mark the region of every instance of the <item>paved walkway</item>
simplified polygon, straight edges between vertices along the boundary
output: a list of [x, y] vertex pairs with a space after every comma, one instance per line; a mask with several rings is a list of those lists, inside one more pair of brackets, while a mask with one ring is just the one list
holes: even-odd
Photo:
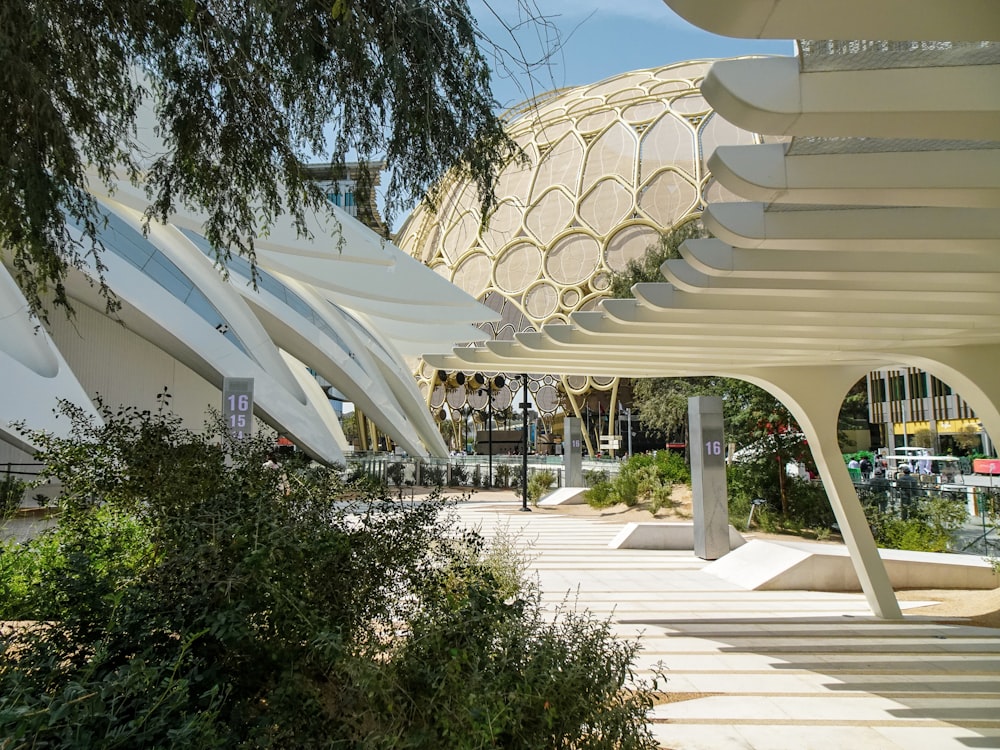
[[700, 694], [695, 698], [656, 706], [650, 721], [661, 746], [673, 750], [936, 750], [1000, 748], [1000, 630], [942, 623], [910, 613], [899, 623], [874, 619], [862, 595], [799, 591], [748, 592], [701, 571], [706, 563], [689, 552], [608, 549], [607, 544], [623, 526], [540, 509], [525, 514], [512, 493], [481, 492], [458, 510], [464, 522], [489, 533], [502, 528], [529, 544], [545, 600], [558, 605], [569, 594], [593, 613], [611, 618], [622, 637], [640, 637], [639, 673], [660, 662], [666, 667], [667, 692]]

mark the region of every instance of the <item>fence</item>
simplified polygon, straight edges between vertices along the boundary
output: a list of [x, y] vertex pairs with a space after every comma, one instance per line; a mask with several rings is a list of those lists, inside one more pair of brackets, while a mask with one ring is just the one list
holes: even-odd
[[876, 507], [878, 511], [905, 520], [921, 513], [921, 504], [935, 497], [952, 502], [963, 509], [967, 520], [957, 534], [953, 549], [958, 552], [996, 557], [1000, 556], [1000, 542], [997, 525], [1000, 520], [1000, 487], [973, 485], [942, 484], [915, 477], [908, 480], [892, 480], [877, 478], [855, 483], [855, 488], [863, 505]]
[[[487, 455], [458, 456], [447, 459], [419, 459], [382, 453], [378, 454], [356, 454], [348, 457], [348, 473], [362, 473], [394, 486], [422, 486], [521, 488], [523, 462], [520, 456], [494, 456], [491, 464]], [[529, 459], [528, 478], [541, 471], [551, 471], [556, 477], [554, 488], [562, 487], [564, 474], [561, 459], [558, 463], [546, 461], [540, 456], [539, 460]], [[492, 466], [492, 482], [489, 474]]]

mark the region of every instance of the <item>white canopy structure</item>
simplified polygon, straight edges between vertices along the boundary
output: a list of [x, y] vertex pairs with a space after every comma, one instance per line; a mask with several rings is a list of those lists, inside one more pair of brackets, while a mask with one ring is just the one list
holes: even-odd
[[67, 286], [77, 314], [71, 321], [55, 310], [45, 328], [27, 315], [27, 305], [8, 270], [0, 264], [0, 367], [4, 376], [0, 397], [0, 454], [9, 462], [33, 446], [9, 423], [22, 421], [28, 428], [58, 431], [67, 425], [53, 420], [53, 410], [61, 397], [89, 410], [97, 394], [108, 404], [153, 405], [156, 394], [166, 389], [173, 395], [171, 406], [193, 427], [201, 427], [210, 407], [221, 407], [220, 390], [226, 377], [254, 378], [255, 415], [315, 458], [331, 463], [342, 462], [347, 444], [324, 387], [331, 385], [409, 454], [446, 456], [448, 451], [403, 358], [406, 353], [450, 350], [455, 343], [479, 340], [482, 332], [473, 324], [496, 319], [496, 314], [335, 206], [310, 218], [311, 237], [298, 237], [288, 219], [256, 242], [258, 289], [252, 288], [250, 264], [238, 256], [228, 264], [229, 280], [215, 265], [215, 254], [202, 233], [202, 216], [182, 209], [165, 225], [153, 224], [143, 233], [144, 191], [123, 181], [113, 191], [96, 187], [92, 191], [108, 221], [101, 234], [106, 280], [123, 305], [113, 320], [104, 314], [104, 302], [83, 272], [74, 273]]
[[[798, 57], [716, 61], [702, 83], [702, 93], [717, 113], [740, 128], [791, 141], [717, 148], [708, 165], [722, 186], [751, 203], [709, 203], [703, 220], [716, 239], [687, 241], [681, 259], [663, 264], [665, 283], [637, 285], [634, 300], [604, 301], [595, 312], [573, 313], [568, 323], [516, 335], [514, 342], [492, 342], [426, 360], [441, 368], [647, 376], [720, 374], [745, 379], [767, 389], [793, 411], [808, 440], [868, 601], [877, 616], [899, 618], [900, 611], [841, 455], [836, 436], [838, 412], [848, 388], [872, 369], [902, 364], [925, 369], [963, 394], [991, 434], [1000, 434], [1000, 260], [1000, 195], [997, 168], [1000, 140], [1000, 5], [990, 0], [900, 2], [896, 0], [832, 3], [821, 0], [665, 0], [673, 9], [707, 30], [734, 36], [799, 37]], [[905, 41], [805, 41], [803, 37], [824, 37]]]

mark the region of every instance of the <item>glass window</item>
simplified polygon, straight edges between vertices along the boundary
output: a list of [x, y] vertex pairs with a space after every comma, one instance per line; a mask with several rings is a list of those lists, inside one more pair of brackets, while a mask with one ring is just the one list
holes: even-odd
[[884, 402], [887, 400], [886, 395], [886, 381], [880, 376], [876, 376], [871, 379], [871, 384], [872, 400], [876, 402]]
[[924, 398], [928, 396], [927, 375], [925, 372], [909, 373], [909, 389], [911, 398]]
[[[106, 249], [134, 266], [218, 330], [225, 330], [224, 337], [250, 357], [249, 353], [237, 336], [230, 331], [223, 316], [208, 299], [169, 258], [162, 253], [138, 231], [114, 213], [106, 213], [107, 223], [99, 233], [100, 239]], [[79, 228], [77, 222], [70, 221]]]
[[905, 400], [906, 396], [905, 387], [905, 381], [903, 375], [891, 375], [889, 378], [889, 382], [890, 400], [897, 401]]
[[932, 390], [932, 394], [935, 396], [947, 396], [952, 394], [952, 390], [950, 386], [935, 377], [931, 376]]
[[[256, 270], [258, 288], [271, 294], [314, 325], [322, 331], [350, 356], [350, 349], [339, 334], [303, 299], [278, 279], [258, 266]], [[239, 276], [249, 281], [251, 277], [251, 268], [249, 262], [243, 257], [234, 255], [227, 265], [231, 274]], [[208, 257], [214, 259], [215, 254], [206, 238], [188, 229], [180, 228], [181, 232], [199, 249]]]

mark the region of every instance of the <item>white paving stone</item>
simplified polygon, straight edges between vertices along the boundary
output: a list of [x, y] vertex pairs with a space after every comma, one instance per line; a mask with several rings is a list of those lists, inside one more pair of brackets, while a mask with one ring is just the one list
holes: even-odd
[[498, 493], [481, 493], [457, 509], [462, 521], [487, 535], [500, 533], [524, 543], [547, 609], [573, 604], [609, 619], [614, 635], [641, 643], [635, 666], [638, 678], [651, 676], [659, 664], [669, 692], [702, 696], [656, 706], [649, 725], [663, 748], [674, 750], [932, 750], [1000, 748], [1000, 631], [935, 621], [915, 613], [893, 623], [874, 618], [861, 594], [800, 591], [749, 591], [704, 573], [705, 562], [688, 551], [611, 550], [606, 545], [624, 525], [550, 511], [519, 513], [520, 498]]

